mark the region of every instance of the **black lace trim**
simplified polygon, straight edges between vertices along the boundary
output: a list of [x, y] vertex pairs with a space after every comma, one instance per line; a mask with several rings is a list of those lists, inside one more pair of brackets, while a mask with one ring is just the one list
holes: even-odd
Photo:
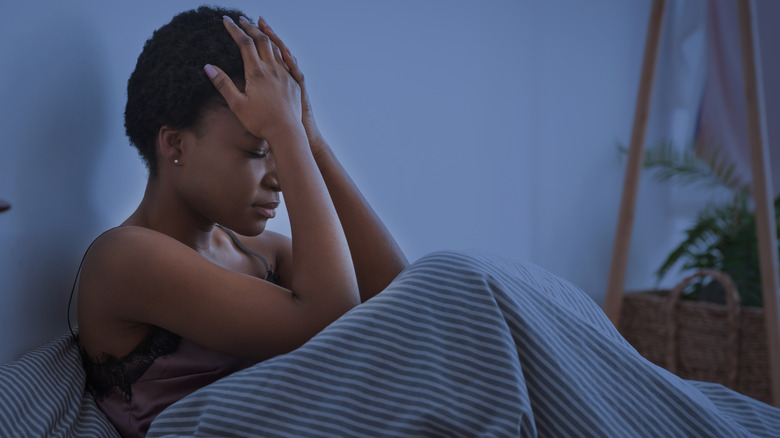
[[280, 281], [280, 277], [278, 273], [272, 271], [268, 271], [265, 280], [277, 285], [278, 285]]
[[113, 356], [104, 353], [100, 359], [100, 363], [93, 362], [84, 349], [81, 349], [82, 362], [86, 373], [87, 388], [97, 396], [101, 398], [114, 388], [118, 388], [128, 401], [133, 398], [131, 385], [137, 381], [149, 368], [158, 357], [169, 355], [177, 350], [181, 340], [180, 336], [159, 327], [154, 327], [149, 335], [127, 355], [118, 359]]

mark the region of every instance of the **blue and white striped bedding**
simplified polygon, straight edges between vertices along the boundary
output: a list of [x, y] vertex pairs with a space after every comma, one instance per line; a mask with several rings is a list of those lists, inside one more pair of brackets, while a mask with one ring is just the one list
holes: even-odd
[[[379, 436], [494, 437], [543, 436], [645, 437], [780, 436], [780, 410], [738, 394], [719, 385], [685, 381], [644, 360], [623, 339], [592, 300], [573, 285], [535, 266], [448, 252], [431, 254], [412, 265], [378, 296], [348, 313], [298, 350], [264, 362], [209, 385], [168, 408], [153, 423], [148, 436], [374, 437]], [[68, 369], [41, 371], [33, 358], [0, 367], [0, 436], [43, 436], [29, 425], [41, 422], [58, 436], [102, 436], [107, 423], [88, 398], [83, 398], [83, 377], [72, 341], [65, 339], [46, 348], [65, 348], [68, 352], [59, 358]], [[32, 416], [28, 404], [55, 405], [61, 420], [51, 421], [43, 410]], [[69, 375], [74, 385], [42, 393], [37, 385], [51, 385]], [[38, 380], [35, 373], [57, 373], [60, 377]]]
[[69, 334], [60, 337], [49, 344], [28, 353], [19, 360], [0, 366], [0, 437], [102, 437], [109, 438], [120, 436], [98, 408], [92, 397], [84, 391], [86, 377], [82, 365], [76, 340]]
[[215, 435], [281, 437], [306, 436], [361, 437], [398, 436], [481, 437], [486, 436], [607, 437], [657, 436], [661, 437], [780, 436], [780, 411], [716, 385], [686, 382], [643, 359], [616, 331], [599, 307], [576, 287], [536, 266], [511, 263], [453, 253], [435, 253], [415, 263], [378, 296], [341, 318], [298, 350], [233, 375], [195, 393], [167, 409], [154, 422], [148, 436]]

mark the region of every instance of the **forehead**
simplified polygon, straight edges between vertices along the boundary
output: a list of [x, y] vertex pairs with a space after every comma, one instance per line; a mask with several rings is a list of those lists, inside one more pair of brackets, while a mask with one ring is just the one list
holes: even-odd
[[199, 124], [205, 130], [224, 128], [230, 128], [243, 127], [238, 119], [230, 109], [221, 105], [213, 105], [203, 110], [203, 112], [200, 117]]
[[247, 141], [260, 141], [260, 139], [248, 132], [232, 111], [228, 108], [219, 105], [207, 110], [202, 115], [198, 124], [198, 133], [200, 137], [214, 137], [240, 139]]

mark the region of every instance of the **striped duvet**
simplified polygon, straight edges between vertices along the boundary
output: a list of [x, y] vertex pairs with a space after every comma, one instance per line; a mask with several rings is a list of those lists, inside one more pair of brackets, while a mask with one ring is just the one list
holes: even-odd
[[[148, 436], [377, 437], [581, 437], [650, 437], [780, 436], [780, 411], [715, 384], [684, 381], [642, 359], [618, 333], [591, 299], [577, 288], [534, 265], [514, 263], [444, 251], [427, 256], [410, 266], [381, 294], [345, 315], [296, 351], [258, 364], [203, 388], [168, 408], [153, 423]], [[63, 338], [13, 363], [0, 367], [0, 436], [110, 436], [113, 432], [90, 398], [83, 395], [84, 379], [72, 339]]]

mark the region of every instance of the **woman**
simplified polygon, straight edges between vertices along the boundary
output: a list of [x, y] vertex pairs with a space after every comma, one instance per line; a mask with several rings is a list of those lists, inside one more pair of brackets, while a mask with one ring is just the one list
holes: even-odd
[[[290, 52], [263, 20], [255, 27], [238, 11], [203, 7], [180, 14], [148, 39], [129, 81], [125, 123], [127, 134], [149, 168], [148, 186], [137, 210], [118, 227], [106, 232], [93, 243], [85, 258], [79, 282], [79, 338], [90, 387], [103, 411], [124, 436], [144, 435], [154, 417], [167, 406], [196, 389], [251, 364], [297, 348], [345, 312], [383, 290], [408, 264], [402, 252], [340, 165], [315, 125], [302, 73]], [[265, 230], [266, 222], [274, 216], [283, 189], [293, 240]]]
[[[685, 382], [642, 358], [620, 335], [587, 294], [540, 268], [454, 253], [434, 253], [407, 267], [403, 254], [342, 169], [315, 126], [299, 67], [283, 43], [262, 20], [257, 28], [235, 11], [202, 8], [178, 15], [148, 40], [128, 84], [126, 131], [150, 169], [149, 182], [140, 206], [122, 225], [99, 236], [85, 256], [79, 287], [80, 342], [88, 383], [101, 409], [124, 436], [201, 436], [623, 436], [772, 436], [780, 425], [780, 412], [713, 384]], [[273, 217], [283, 188], [294, 240], [264, 230], [266, 221]], [[342, 313], [384, 291], [343, 318]], [[202, 386], [198, 392], [164, 409]]]

